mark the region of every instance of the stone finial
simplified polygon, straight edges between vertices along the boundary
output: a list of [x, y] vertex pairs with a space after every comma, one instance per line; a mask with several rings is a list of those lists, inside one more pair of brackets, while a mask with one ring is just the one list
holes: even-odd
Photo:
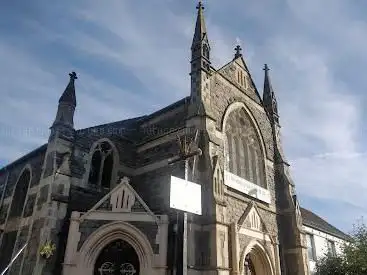
[[204, 10], [204, 6], [201, 0], [199, 0], [198, 3], [197, 7], [195, 7], [199, 10]]
[[264, 66], [263, 70], [266, 72], [268, 72], [270, 70], [267, 64], [264, 64]]
[[242, 52], [241, 54], [242, 49], [240, 45], [237, 45], [235, 48], [236, 53], [235, 54], [235, 58], [238, 58], [242, 56]]
[[74, 81], [74, 80], [78, 79], [77, 75], [74, 71], [70, 73], [69, 72], [70, 80]]

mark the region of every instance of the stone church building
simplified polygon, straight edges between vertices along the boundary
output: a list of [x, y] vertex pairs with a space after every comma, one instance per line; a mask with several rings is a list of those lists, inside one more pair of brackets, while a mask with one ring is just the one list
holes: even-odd
[[[264, 67], [265, 75], [262, 95], [256, 87], [238, 45], [232, 60], [219, 69], [212, 66], [210, 33], [206, 29], [202, 5], [199, 1], [195, 29], [191, 49], [191, 92], [188, 96], [152, 114], [79, 130], [74, 128], [74, 112], [77, 106], [77, 75], [73, 72], [65, 90], [60, 97], [56, 114], [47, 143], [0, 170], [0, 271], [4, 270], [14, 256], [27, 244], [11, 266], [7, 274], [43, 274], [86, 275], [109, 274], [145, 275], [182, 274], [182, 270], [187, 268], [187, 274], [255, 275], [309, 275], [306, 244], [300, 208], [287, 162], [282, 149], [277, 101], [270, 81], [268, 66]], [[202, 215], [187, 213], [187, 227], [183, 222], [183, 213], [170, 207], [170, 176], [185, 178], [185, 161], [170, 162], [179, 154], [181, 146], [177, 137], [182, 141], [191, 140], [192, 148], [201, 148], [201, 154], [188, 159], [188, 179], [201, 185]], [[187, 264], [183, 259], [184, 239], [187, 244]], [[189, 202], [190, 194], [182, 194]]]

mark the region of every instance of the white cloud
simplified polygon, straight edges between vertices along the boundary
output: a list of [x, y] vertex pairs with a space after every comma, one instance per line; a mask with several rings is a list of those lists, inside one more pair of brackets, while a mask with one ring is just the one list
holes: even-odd
[[[367, 39], [359, 37], [356, 44], [350, 42], [354, 35], [353, 28], [356, 23], [349, 19], [345, 3], [339, 2], [328, 5], [319, 1], [308, 1], [300, 5], [293, 1], [287, 1], [295, 18], [293, 24], [286, 25], [284, 31], [279, 30], [268, 38], [266, 48], [275, 68], [272, 74], [277, 83], [275, 88], [278, 95], [286, 149], [291, 157], [291, 162], [297, 189], [301, 194], [305, 194], [322, 199], [337, 199], [362, 208], [367, 213], [363, 194], [367, 191], [367, 186], [364, 180], [367, 175], [365, 168], [367, 164], [364, 145], [359, 143], [362, 137], [363, 117], [360, 91], [353, 90], [353, 83], [345, 81], [335, 70], [341, 66], [338, 62], [341, 55], [351, 52], [355, 55], [361, 54], [360, 45], [365, 45]], [[351, 70], [352, 66], [341, 67], [344, 71]], [[360, 22], [359, 26], [364, 28], [365, 24]], [[326, 9], [323, 5], [327, 6], [327, 16], [324, 15]], [[349, 217], [350, 222], [356, 217]], [[365, 59], [364, 53], [360, 61]]]

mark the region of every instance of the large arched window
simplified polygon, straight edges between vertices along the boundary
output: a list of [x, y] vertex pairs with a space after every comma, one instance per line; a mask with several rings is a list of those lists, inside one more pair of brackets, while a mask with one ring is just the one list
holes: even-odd
[[234, 110], [229, 114], [225, 124], [226, 144], [226, 170], [236, 175], [262, 187], [266, 188], [264, 165], [264, 160], [259, 139], [254, 126], [253, 126], [247, 113], [244, 108], [239, 108]]
[[109, 188], [111, 183], [112, 176], [114, 163], [114, 152], [112, 147], [110, 143], [106, 142], [100, 142], [95, 148], [92, 155], [88, 182], [93, 185], [100, 186], [107, 188]]
[[11, 206], [9, 214], [9, 218], [21, 216], [23, 208], [26, 198], [28, 188], [31, 178], [31, 173], [29, 169], [25, 169], [22, 173], [17, 182], [15, 188], [14, 192]]

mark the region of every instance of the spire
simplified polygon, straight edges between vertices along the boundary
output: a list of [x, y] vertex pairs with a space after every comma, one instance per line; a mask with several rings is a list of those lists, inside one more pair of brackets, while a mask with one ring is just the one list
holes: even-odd
[[74, 123], [73, 121], [76, 104], [75, 87], [75, 80], [78, 78], [75, 72], [69, 73], [70, 79], [68, 84], [60, 98], [59, 101], [56, 117], [54, 122], [51, 128], [55, 130], [59, 130], [61, 131], [64, 129], [74, 129]]
[[202, 40], [207, 36], [207, 34], [204, 16], [203, 12], [204, 8], [202, 1], [199, 1], [197, 7], [196, 7], [198, 11], [197, 13], [197, 17], [196, 22], [195, 31], [193, 39], [192, 46], [193, 47], [198, 44], [201, 44]]
[[73, 73], [69, 73], [70, 79], [68, 84], [59, 100], [59, 103], [69, 104], [75, 107], [76, 105], [75, 86], [75, 80], [78, 79], [78, 78], [75, 72], [71, 72]]
[[198, 11], [197, 16], [195, 28], [191, 49], [191, 74], [203, 70], [210, 73], [210, 47], [203, 13], [204, 7], [201, 0], [199, 1], [197, 7], [196, 7]]
[[270, 70], [267, 64], [264, 65], [265, 76], [264, 81], [263, 100], [264, 106], [267, 112], [271, 115], [275, 122], [279, 123], [279, 119], [278, 112], [277, 103], [274, 91], [272, 87], [269, 75], [269, 70]]
[[235, 59], [236, 59], [242, 56], [242, 52], [241, 54], [242, 49], [240, 45], [237, 45], [235, 48], [236, 53], [235, 54]]

